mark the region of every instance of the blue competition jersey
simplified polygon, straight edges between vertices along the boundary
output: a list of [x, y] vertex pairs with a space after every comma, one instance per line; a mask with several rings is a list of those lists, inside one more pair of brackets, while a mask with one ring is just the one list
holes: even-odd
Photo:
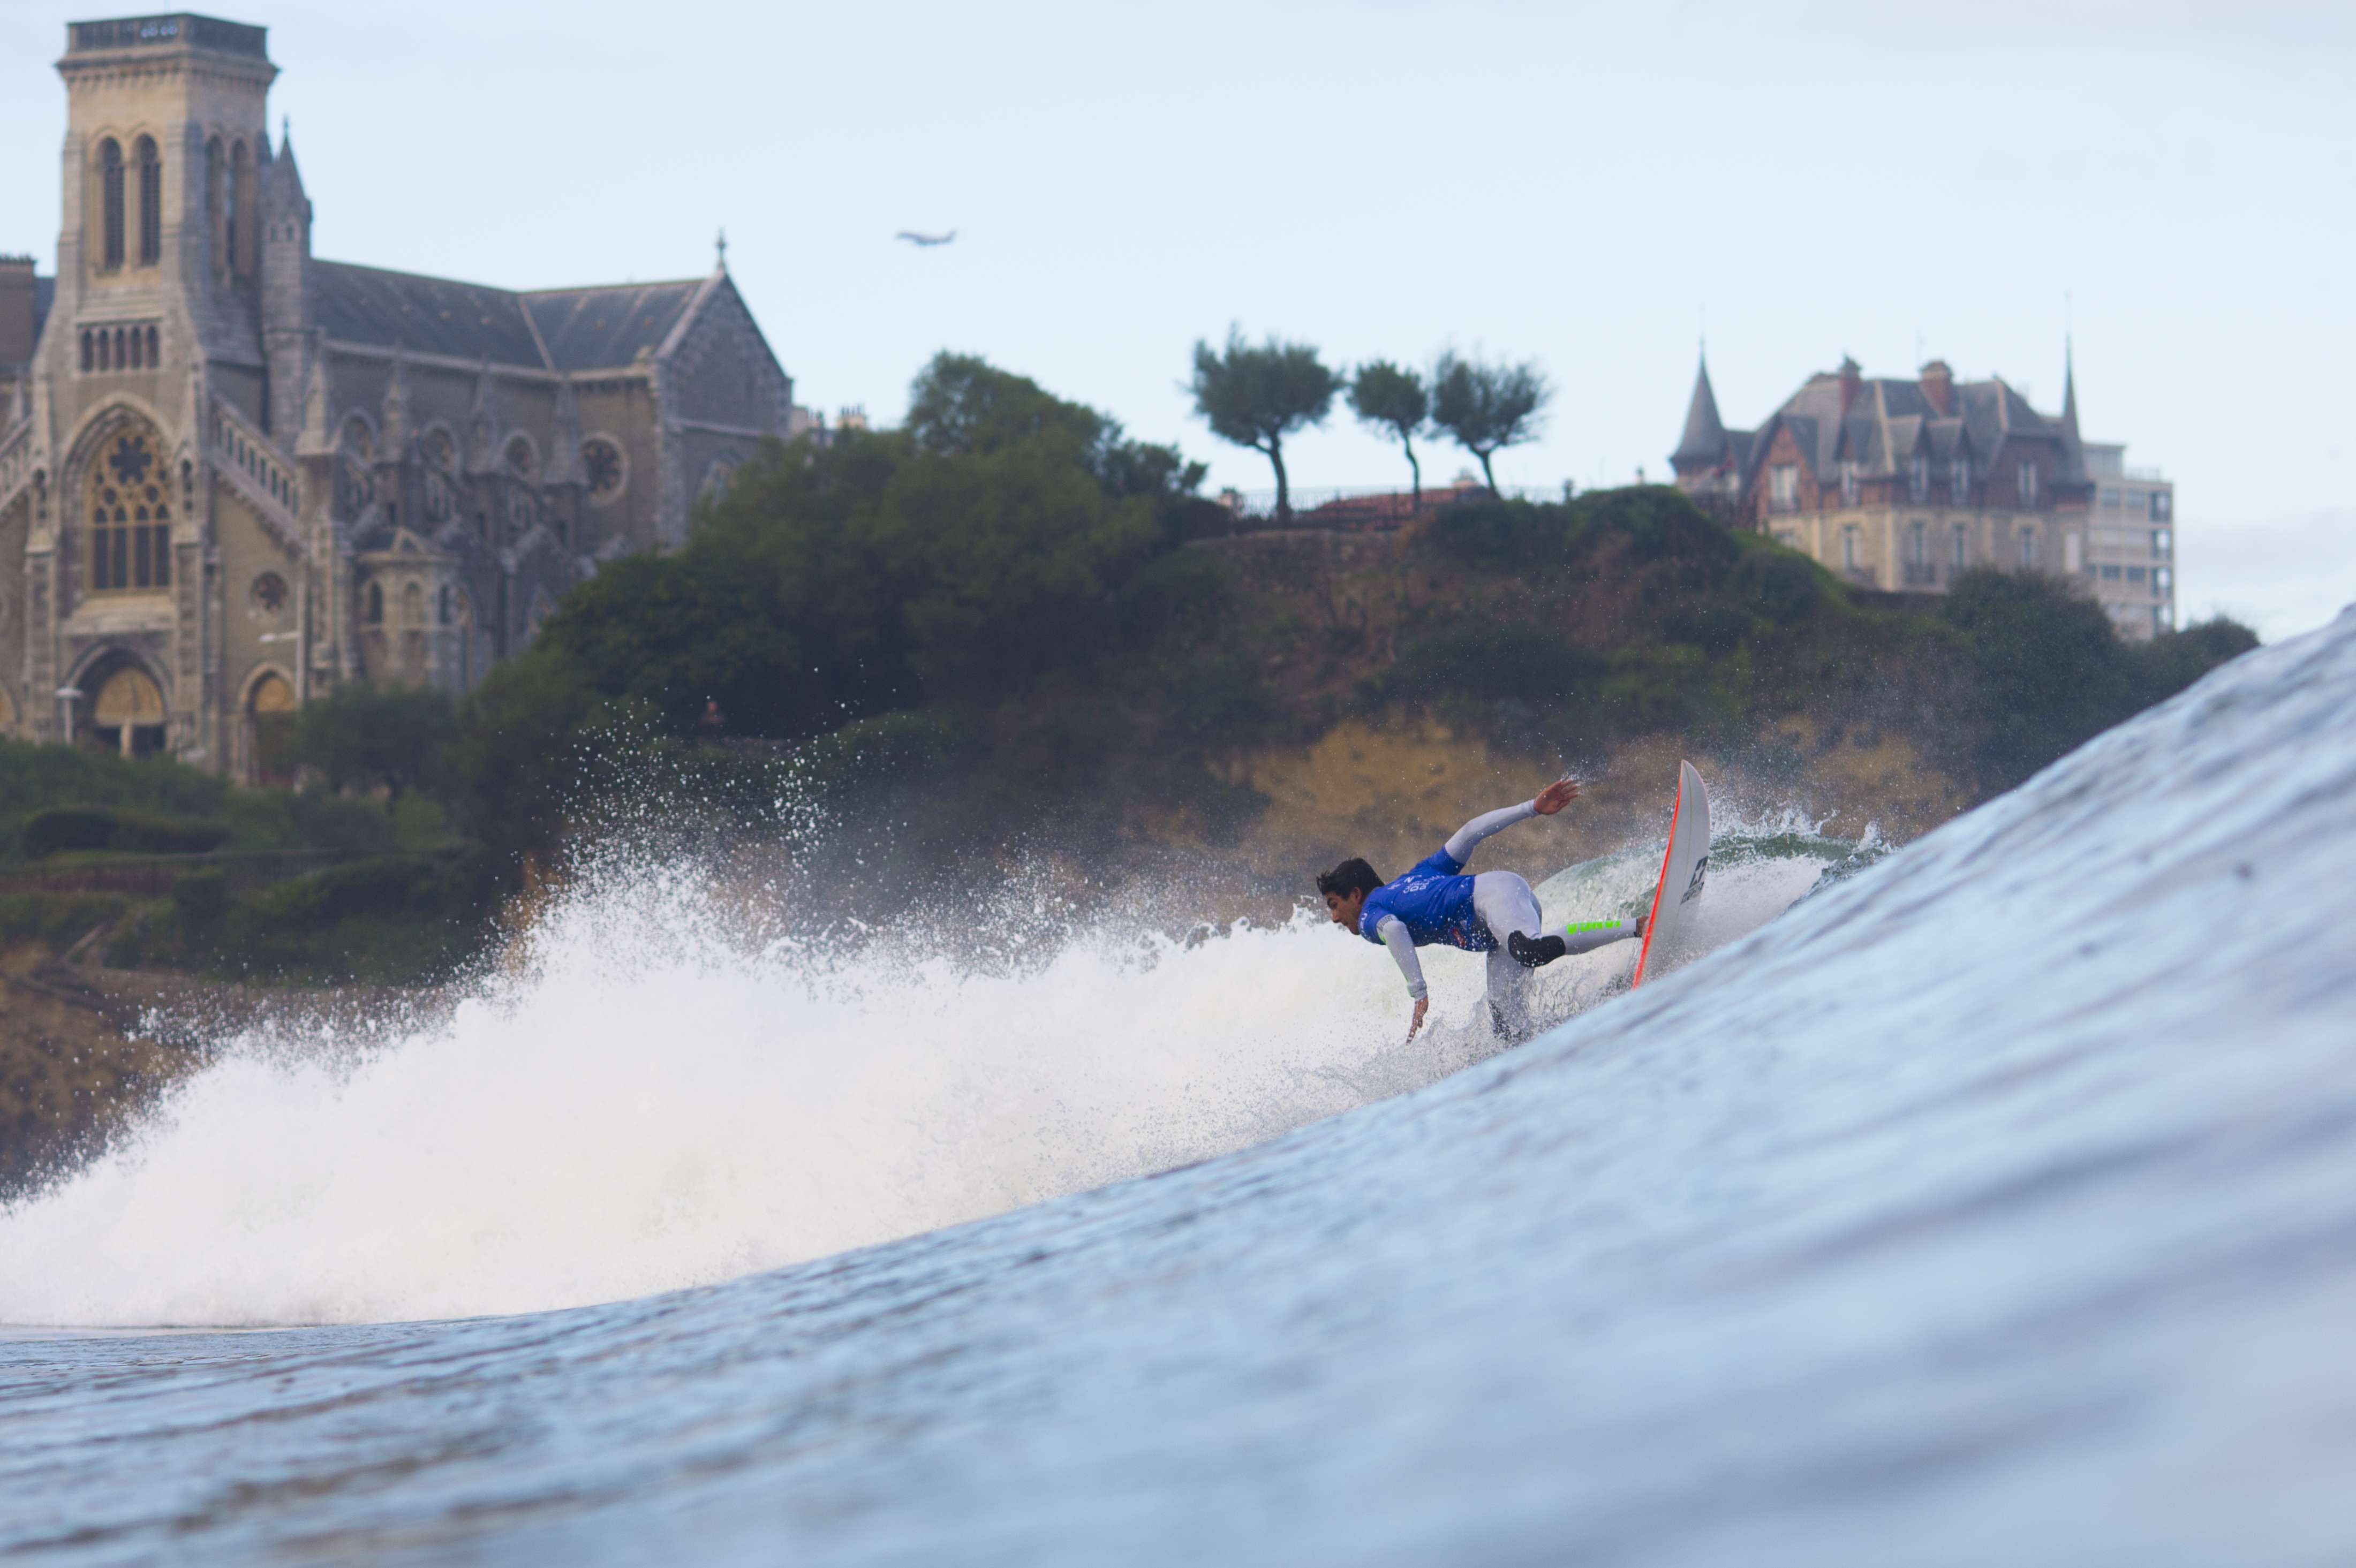
[[1495, 939], [1475, 914], [1472, 902], [1473, 877], [1461, 874], [1463, 866], [1442, 848], [1401, 876], [1367, 894], [1358, 928], [1365, 940], [1380, 944], [1376, 927], [1387, 915], [1400, 920], [1417, 946], [1442, 944], [1474, 952], [1487, 952], [1496, 947]]

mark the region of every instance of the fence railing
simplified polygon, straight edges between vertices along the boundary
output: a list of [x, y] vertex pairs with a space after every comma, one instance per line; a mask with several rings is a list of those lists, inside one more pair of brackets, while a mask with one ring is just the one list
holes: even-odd
[[[1289, 495], [1295, 527], [1329, 526], [1316, 519], [1319, 515], [1394, 515], [1401, 524], [1416, 515], [1415, 497], [1410, 491], [1395, 485], [1292, 487]], [[1241, 519], [1272, 519], [1278, 507], [1275, 489], [1241, 490], [1230, 488], [1209, 497]], [[1457, 483], [1422, 488], [1420, 507], [1426, 512], [1489, 495], [1487, 487], [1478, 484]], [[1496, 493], [1501, 498], [1539, 502], [1560, 502], [1566, 498], [1568, 486], [1501, 486]]]

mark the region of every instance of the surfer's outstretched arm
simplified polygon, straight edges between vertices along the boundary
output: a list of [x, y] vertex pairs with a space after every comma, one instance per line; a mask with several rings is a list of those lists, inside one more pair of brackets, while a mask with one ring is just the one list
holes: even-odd
[[1397, 963], [1407, 983], [1408, 993], [1414, 1003], [1408, 1038], [1412, 1039], [1423, 1022], [1429, 1007], [1428, 991], [1411, 936], [1404, 923], [1395, 917], [1386, 916], [1377, 924], [1377, 934]]
[[1461, 865], [1467, 862], [1474, 848], [1486, 838], [1509, 827], [1539, 815], [1554, 815], [1580, 793], [1577, 780], [1566, 777], [1551, 784], [1533, 799], [1484, 814], [1465, 824], [1448, 839], [1443, 848], [1448, 856]]

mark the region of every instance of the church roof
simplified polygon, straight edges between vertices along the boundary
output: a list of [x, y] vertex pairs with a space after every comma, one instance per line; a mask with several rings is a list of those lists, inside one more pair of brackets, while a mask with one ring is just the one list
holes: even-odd
[[346, 263], [320, 261], [312, 263], [318, 323], [331, 339], [477, 360], [487, 356], [495, 363], [547, 368], [547, 360], [534, 335], [520, 296], [506, 290]]
[[695, 301], [706, 280], [519, 292], [340, 262], [314, 261], [318, 323], [330, 338], [344, 342], [571, 373], [625, 367], [654, 355]]
[[556, 369], [570, 372], [624, 366], [654, 355], [692, 303], [704, 280], [697, 279], [651, 283], [537, 291], [521, 295]]

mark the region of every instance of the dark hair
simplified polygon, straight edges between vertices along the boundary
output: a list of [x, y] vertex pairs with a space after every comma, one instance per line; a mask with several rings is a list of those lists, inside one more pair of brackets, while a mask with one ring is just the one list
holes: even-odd
[[1383, 880], [1364, 859], [1355, 857], [1343, 861], [1333, 869], [1317, 877], [1316, 885], [1321, 895], [1333, 894], [1346, 896], [1355, 891], [1369, 893], [1383, 885]]

